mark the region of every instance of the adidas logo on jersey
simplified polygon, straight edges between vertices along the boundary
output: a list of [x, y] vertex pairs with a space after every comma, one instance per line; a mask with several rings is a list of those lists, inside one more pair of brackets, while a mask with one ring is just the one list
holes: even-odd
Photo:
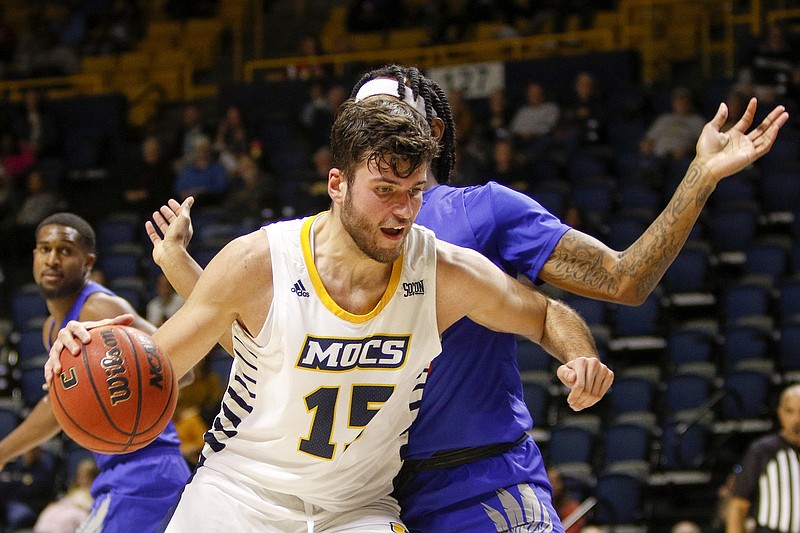
[[296, 293], [300, 297], [310, 297], [310, 293], [306, 289], [303, 284], [301, 280], [297, 280], [291, 289], [291, 293]]
[[402, 286], [404, 292], [403, 296], [408, 297], [416, 295], [424, 295], [425, 292], [424, 287], [424, 280], [421, 280], [408, 283], [403, 283]]
[[360, 339], [325, 338], [308, 336], [301, 352], [296, 367], [301, 368], [328, 371], [344, 371], [356, 368], [365, 369], [389, 369], [402, 367], [406, 360], [410, 336], [385, 336], [379, 335]]

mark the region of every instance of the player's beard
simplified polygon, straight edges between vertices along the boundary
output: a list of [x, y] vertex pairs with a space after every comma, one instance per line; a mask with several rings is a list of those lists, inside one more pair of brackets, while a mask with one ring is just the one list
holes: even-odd
[[38, 283], [39, 291], [46, 300], [55, 300], [71, 294], [77, 294], [81, 289], [85, 282], [84, 278], [77, 278], [71, 281], [65, 282], [58, 286], [50, 288], [45, 287]]
[[396, 249], [383, 249], [376, 245], [374, 241], [370, 242], [368, 235], [370, 235], [372, 230], [372, 226], [365, 214], [357, 210], [352, 201], [348, 190], [345, 195], [342, 210], [341, 221], [344, 228], [357, 246], [367, 257], [381, 263], [392, 263], [398, 259], [402, 252], [404, 239]]

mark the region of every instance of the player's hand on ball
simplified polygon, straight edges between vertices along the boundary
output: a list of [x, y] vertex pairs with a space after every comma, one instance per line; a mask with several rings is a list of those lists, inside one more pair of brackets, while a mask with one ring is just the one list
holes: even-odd
[[45, 381], [44, 388], [48, 389], [53, 377], [61, 372], [60, 354], [65, 348], [72, 354], [76, 356], [81, 353], [81, 346], [92, 340], [88, 330], [101, 326], [114, 325], [131, 325], [135, 318], [130, 314], [124, 314], [114, 318], [97, 321], [89, 321], [85, 322], [71, 321], [57, 333], [57, 337], [49, 352], [47, 361], [44, 368]]
[[614, 379], [614, 373], [596, 357], [579, 357], [557, 368], [557, 374], [562, 383], [571, 389], [567, 399], [569, 405], [575, 412], [590, 407], [599, 401], [609, 389]]

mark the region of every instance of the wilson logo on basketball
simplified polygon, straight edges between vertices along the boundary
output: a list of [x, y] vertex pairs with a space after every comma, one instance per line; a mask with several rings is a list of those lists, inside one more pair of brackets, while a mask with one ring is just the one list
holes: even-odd
[[155, 347], [152, 343], [147, 343], [143, 344], [145, 351], [149, 367], [149, 372], [150, 376], [149, 385], [163, 391], [164, 379], [162, 361]]
[[129, 399], [131, 395], [128, 378], [124, 375], [126, 371], [118, 342], [113, 330], [108, 330], [100, 333], [104, 344], [107, 349], [105, 356], [100, 361], [101, 367], [105, 369], [106, 383], [109, 392], [111, 404], [115, 405], [120, 402], [123, 402]]

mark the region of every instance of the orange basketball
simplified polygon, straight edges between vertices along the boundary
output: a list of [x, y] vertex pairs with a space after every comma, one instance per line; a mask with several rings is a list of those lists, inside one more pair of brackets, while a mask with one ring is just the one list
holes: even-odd
[[61, 373], [54, 378], [49, 394], [54, 413], [62, 428], [77, 444], [91, 451], [109, 454], [129, 453], [146, 446], [162, 432], [172, 417], [177, 402], [177, 387], [170, 360], [160, 352], [149, 335], [135, 328], [123, 326], [106, 326], [89, 330], [92, 340], [83, 347], [80, 355], [75, 356], [65, 350], [60, 355]]

